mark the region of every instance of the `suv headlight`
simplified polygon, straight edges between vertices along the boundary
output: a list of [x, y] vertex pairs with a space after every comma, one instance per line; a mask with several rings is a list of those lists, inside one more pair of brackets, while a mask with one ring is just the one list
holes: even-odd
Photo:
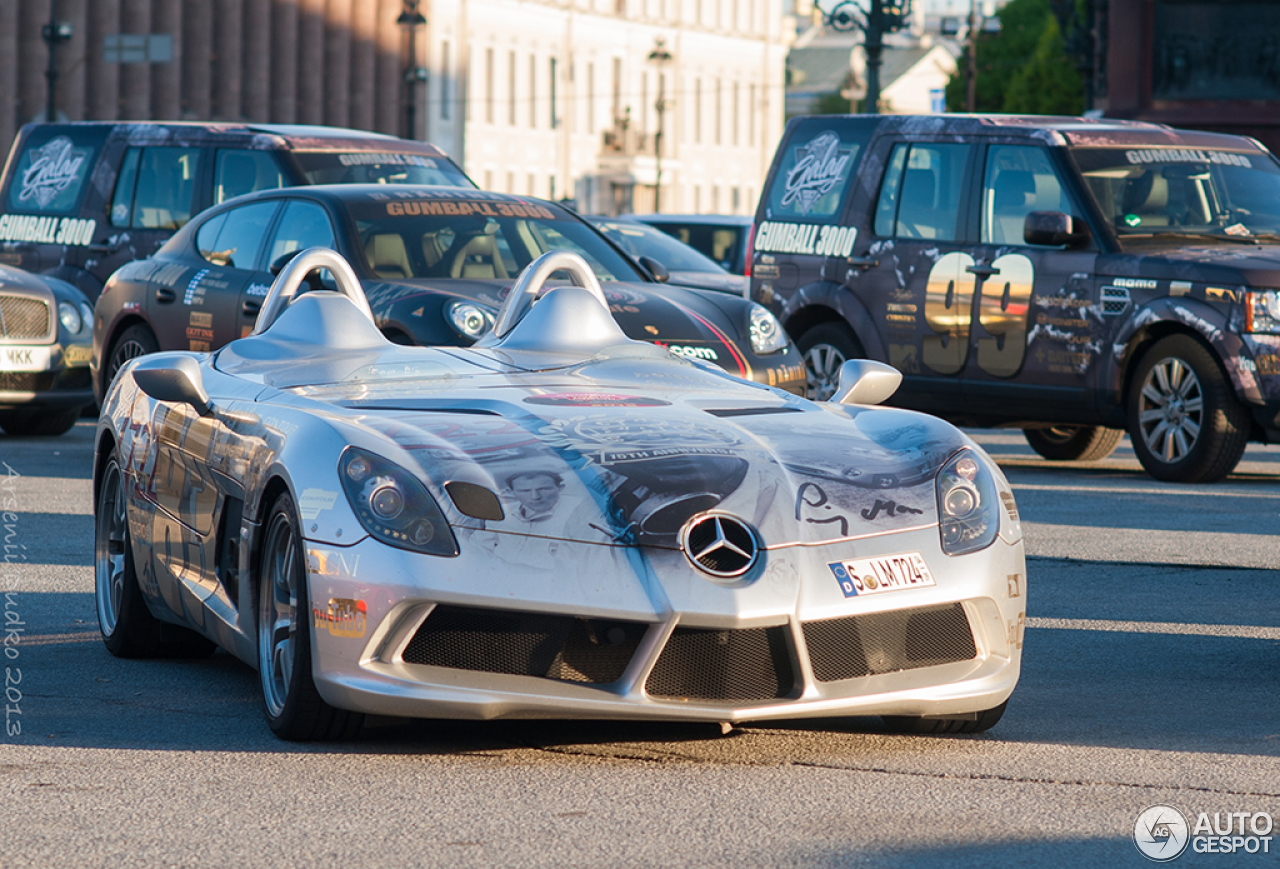
[[949, 555], [958, 555], [980, 550], [992, 544], [999, 531], [1000, 505], [994, 476], [973, 450], [965, 449], [951, 458], [939, 472], [936, 481], [941, 543], [944, 552]]
[[81, 313], [77, 311], [76, 306], [71, 303], [63, 301], [59, 303], [58, 308], [60, 322], [67, 331], [73, 334], [79, 333], [82, 325]]
[[767, 309], [756, 303], [752, 303], [749, 316], [749, 332], [752, 349], [756, 355], [767, 355], [783, 349], [787, 346], [788, 336], [776, 317]]
[[448, 303], [446, 307], [446, 317], [454, 328], [462, 335], [474, 341], [478, 339], [490, 331], [494, 323], [495, 317], [494, 312], [483, 306], [467, 301], [455, 300]]
[[404, 468], [365, 450], [352, 447], [345, 451], [340, 461], [339, 472], [346, 497], [361, 524], [370, 535], [393, 547], [439, 556], [456, 556], [460, 551], [447, 521], [435, 500], [420, 481]]
[[1263, 333], [1280, 334], [1280, 290], [1252, 290], [1245, 293], [1245, 331], [1251, 333]]

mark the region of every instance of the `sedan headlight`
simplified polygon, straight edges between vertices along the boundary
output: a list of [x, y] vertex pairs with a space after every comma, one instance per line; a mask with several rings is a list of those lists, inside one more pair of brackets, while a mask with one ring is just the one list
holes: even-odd
[[79, 333], [82, 326], [82, 321], [81, 314], [71, 302], [59, 302], [58, 309], [60, 322], [67, 331], [73, 334]]
[[788, 336], [777, 319], [769, 310], [758, 304], [752, 302], [749, 318], [749, 330], [752, 349], [756, 355], [767, 355], [783, 349], [787, 346]]
[[1246, 332], [1280, 334], [1280, 290], [1259, 290], [1245, 292]]
[[346, 450], [341, 459], [339, 471], [346, 496], [359, 521], [368, 533], [379, 540], [397, 548], [439, 556], [456, 556], [459, 551], [456, 540], [438, 504], [420, 481], [405, 469], [372, 453], [353, 447]]
[[937, 477], [937, 494], [942, 548], [947, 555], [958, 555], [976, 551], [991, 545], [999, 531], [1000, 514], [998, 493], [993, 474], [972, 450], [966, 449], [958, 453], [944, 465]]
[[486, 307], [470, 302], [457, 300], [449, 302], [446, 308], [446, 316], [453, 327], [462, 335], [474, 341], [486, 334], [492, 328], [495, 318], [494, 313]]
[[79, 306], [80, 313], [83, 321], [82, 328], [87, 329], [92, 328], [93, 318], [93, 308], [87, 304], [82, 302]]

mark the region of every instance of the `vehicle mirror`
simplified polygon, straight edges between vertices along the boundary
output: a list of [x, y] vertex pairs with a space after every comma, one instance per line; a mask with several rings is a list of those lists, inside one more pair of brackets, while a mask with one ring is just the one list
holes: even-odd
[[1024, 223], [1024, 241], [1031, 245], [1080, 247], [1087, 243], [1090, 236], [1087, 226], [1082, 220], [1058, 211], [1034, 211], [1027, 214]]
[[146, 395], [159, 401], [189, 404], [202, 416], [211, 415], [213, 409], [203, 385], [199, 363], [189, 355], [161, 353], [148, 355], [136, 364], [132, 372], [135, 383]]
[[652, 275], [655, 280], [660, 283], [667, 283], [670, 278], [670, 274], [667, 268], [659, 261], [651, 257], [642, 255], [638, 259], [639, 264]]
[[301, 249], [285, 253], [276, 258], [269, 266], [270, 273], [274, 276], [278, 276], [285, 266], [290, 261], [301, 252]]
[[877, 361], [862, 359], [852, 359], [843, 363], [839, 372], [837, 389], [829, 400], [836, 403], [874, 405], [887, 400], [898, 388], [903, 380], [901, 372], [889, 365]]

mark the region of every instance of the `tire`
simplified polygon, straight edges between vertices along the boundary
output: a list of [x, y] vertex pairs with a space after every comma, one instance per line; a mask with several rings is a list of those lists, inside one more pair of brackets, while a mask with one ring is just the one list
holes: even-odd
[[307, 579], [303, 564], [300, 526], [291, 496], [285, 492], [277, 498], [268, 514], [259, 566], [257, 588], [258, 657], [265, 716], [273, 732], [282, 739], [293, 741], [349, 739], [358, 733], [363, 723], [363, 714], [333, 708], [320, 697], [313, 680]]
[[1095, 426], [1056, 426], [1045, 428], [1024, 428], [1024, 436], [1034, 451], [1046, 459], [1058, 461], [1078, 461], [1085, 462], [1102, 460], [1111, 454], [1124, 434], [1124, 430]]
[[160, 349], [158, 341], [149, 327], [140, 323], [136, 323], [119, 334], [111, 346], [111, 350], [106, 357], [106, 362], [101, 369], [101, 396], [105, 398], [107, 392], [120, 368], [131, 359], [156, 352]]
[[1189, 335], [1171, 335], [1156, 342], [1142, 357], [1133, 378], [1128, 399], [1129, 434], [1140, 463], [1149, 474], [1159, 480], [1190, 483], [1219, 481], [1229, 474], [1240, 461], [1249, 439], [1249, 412], [1236, 400], [1231, 386], [1212, 353]]
[[849, 359], [864, 358], [865, 352], [860, 342], [847, 325], [839, 322], [826, 322], [809, 329], [799, 339], [797, 346], [804, 360], [806, 375], [806, 395], [810, 400], [821, 401], [829, 399], [836, 392], [840, 367]]
[[23, 410], [0, 413], [0, 426], [9, 436], [59, 436], [73, 428], [76, 422], [80, 418], [83, 408], [77, 408], [57, 410]]
[[924, 735], [974, 734], [985, 732], [992, 728], [1000, 721], [1007, 707], [1007, 700], [996, 707], [978, 712], [975, 719], [959, 718], [926, 718], [915, 716], [882, 716], [882, 720], [889, 731], [894, 733]]
[[126, 499], [123, 473], [116, 458], [112, 457], [108, 462], [102, 478], [95, 514], [95, 546], [94, 550], [95, 596], [100, 628], [106, 648], [114, 656], [123, 658], [204, 657], [215, 652], [215, 644], [195, 632], [157, 619], [149, 610], [138, 583], [125, 509]]

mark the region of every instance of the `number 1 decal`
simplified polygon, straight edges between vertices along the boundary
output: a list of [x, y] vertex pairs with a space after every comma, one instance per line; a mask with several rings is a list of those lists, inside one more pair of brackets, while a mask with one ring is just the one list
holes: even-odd
[[934, 334], [926, 334], [922, 340], [921, 357], [924, 364], [939, 374], [956, 375], [966, 366], [969, 350], [974, 296], [979, 295], [978, 322], [989, 336], [977, 340], [977, 365], [985, 372], [997, 377], [1012, 377], [1018, 373], [1025, 359], [1027, 330], [1035, 269], [1028, 258], [1020, 254], [1006, 254], [991, 263], [991, 271], [978, 289], [986, 270], [977, 275], [973, 256], [962, 252], [951, 252], [940, 258], [929, 272], [925, 301], [925, 321]]

